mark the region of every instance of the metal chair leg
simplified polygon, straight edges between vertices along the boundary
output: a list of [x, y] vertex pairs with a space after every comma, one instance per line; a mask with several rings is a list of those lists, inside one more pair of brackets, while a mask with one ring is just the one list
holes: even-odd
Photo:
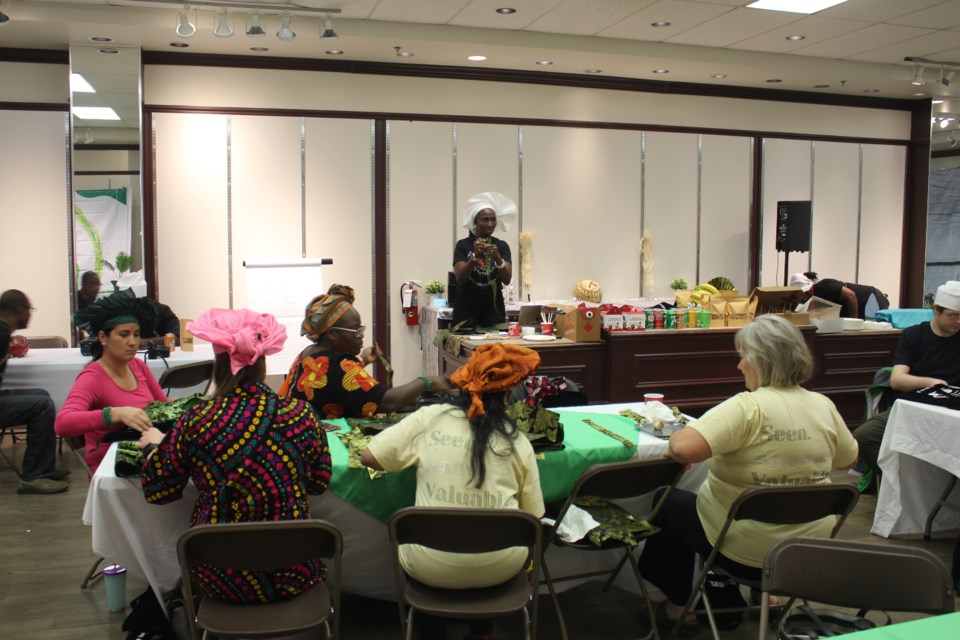
[[562, 640], [568, 640], [568, 636], [565, 622], [554, 586], [546, 563], [545, 558], [541, 558], [541, 570], [555, 608], [560, 628]]
[[102, 577], [102, 573], [99, 569], [100, 564], [104, 561], [104, 557], [98, 557], [87, 573], [80, 586], [81, 589], [86, 589], [90, 583], [95, 581]]
[[944, 491], [929, 514], [926, 520], [923, 537], [924, 541], [929, 541], [931, 537], [932, 525], [935, 518], [943, 506], [948, 504], [947, 500], [952, 492], [957, 482], [957, 476], [952, 475]]

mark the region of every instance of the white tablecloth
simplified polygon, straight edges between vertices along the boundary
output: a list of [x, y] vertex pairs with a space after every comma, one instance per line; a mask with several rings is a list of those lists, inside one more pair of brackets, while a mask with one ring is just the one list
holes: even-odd
[[[878, 460], [883, 476], [879, 492], [872, 533], [885, 537], [894, 535], [922, 533], [927, 516], [948, 483], [951, 474], [960, 476], [960, 411], [901, 400], [894, 403], [889, 416]], [[934, 523], [934, 530], [956, 529], [960, 526], [960, 515], [951, 509], [942, 509]]]
[[[25, 357], [8, 359], [5, 373], [3, 377], [3, 390], [16, 389], [41, 388], [49, 392], [57, 409], [61, 407], [74, 383], [76, 377], [91, 360], [90, 356], [82, 356], [78, 347], [69, 349], [31, 349]], [[165, 359], [147, 359], [146, 362], [157, 379], [166, 368], [189, 363], [214, 359], [212, 348], [209, 344], [195, 345], [195, 351], [189, 352], [178, 349]], [[172, 394], [176, 396], [192, 393], [193, 388]]]

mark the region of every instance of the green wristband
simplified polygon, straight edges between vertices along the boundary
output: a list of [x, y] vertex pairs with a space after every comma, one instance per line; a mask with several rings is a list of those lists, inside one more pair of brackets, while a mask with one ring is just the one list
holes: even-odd
[[424, 384], [424, 391], [427, 392], [431, 391], [433, 385], [432, 381], [429, 377], [421, 375], [419, 378]]
[[111, 407], [103, 407], [102, 414], [103, 424], [108, 426], [112, 425], [111, 414]]

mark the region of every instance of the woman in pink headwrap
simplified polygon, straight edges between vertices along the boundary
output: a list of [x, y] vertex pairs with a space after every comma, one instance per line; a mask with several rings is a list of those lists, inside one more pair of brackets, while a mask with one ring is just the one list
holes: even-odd
[[[536, 351], [518, 346], [495, 343], [477, 348], [467, 363], [452, 375], [451, 382], [463, 392], [447, 404], [426, 406], [373, 438], [360, 458], [366, 466], [393, 472], [415, 466], [417, 470], [416, 506], [432, 507], [469, 506], [491, 508], [522, 509], [540, 518], [545, 511], [539, 480], [539, 473], [532, 446], [506, 413], [506, 398], [511, 389], [536, 370], [541, 358]], [[521, 547], [480, 554], [447, 553], [414, 545], [402, 545], [400, 549], [400, 561], [405, 571], [417, 580], [432, 586], [453, 589], [481, 588], [500, 584], [517, 574], [527, 561], [527, 550]], [[445, 638], [442, 619], [419, 616], [422, 638]], [[491, 638], [492, 620], [472, 620], [470, 640]]]
[[359, 312], [353, 307], [354, 291], [350, 286], [333, 284], [325, 295], [316, 296], [307, 306], [300, 333], [314, 342], [298, 355], [280, 388], [279, 393], [308, 401], [322, 418], [369, 418], [378, 413], [394, 412], [410, 405], [425, 391], [451, 392], [451, 387], [444, 378], [437, 376], [420, 376], [412, 382], [396, 387], [382, 385], [363, 369], [365, 362], [357, 358], [363, 349], [364, 328]]
[[[187, 327], [196, 336], [211, 342], [216, 356], [214, 378], [216, 387], [212, 401], [197, 405], [182, 416], [166, 436], [154, 427], [143, 433], [140, 443], [147, 457], [143, 468], [143, 491], [148, 502], [162, 504], [180, 499], [187, 483], [192, 480], [200, 493], [191, 516], [191, 526], [214, 523], [310, 519], [308, 496], [324, 493], [331, 479], [331, 461], [326, 436], [310, 406], [300, 400], [278, 396], [262, 383], [266, 373], [265, 356], [279, 352], [287, 336], [284, 328], [273, 316], [246, 310], [210, 309]], [[202, 566], [192, 569], [192, 579], [203, 593], [217, 599], [243, 603], [276, 602], [295, 596], [326, 578], [324, 566], [319, 559], [280, 570], [245, 572]]]

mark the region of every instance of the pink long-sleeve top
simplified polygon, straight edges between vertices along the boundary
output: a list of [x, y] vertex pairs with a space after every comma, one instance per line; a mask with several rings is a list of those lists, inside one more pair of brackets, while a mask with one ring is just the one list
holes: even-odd
[[153, 400], [166, 402], [167, 398], [146, 364], [140, 360], [134, 359], [128, 363], [138, 383], [133, 391], [122, 390], [97, 362], [89, 363], [78, 376], [55, 421], [56, 435], [70, 437], [83, 436], [85, 440], [85, 458], [92, 470], [96, 471], [110, 444], [100, 440], [108, 433], [124, 426], [123, 424], [104, 425], [102, 411], [106, 407], [129, 406], [143, 408]]

